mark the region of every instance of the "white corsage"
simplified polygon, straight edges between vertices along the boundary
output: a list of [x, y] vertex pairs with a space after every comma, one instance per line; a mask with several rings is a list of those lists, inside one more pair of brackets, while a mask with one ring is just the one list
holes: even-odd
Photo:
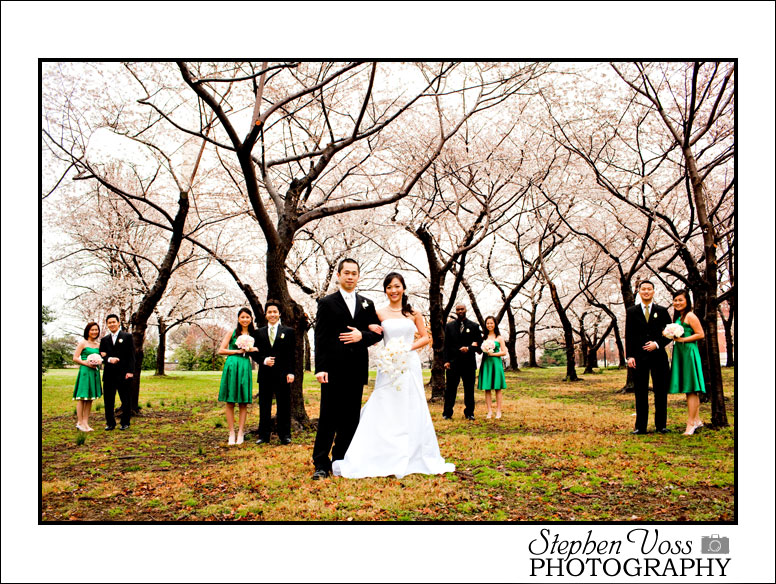
[[401, 338], [395, 338], [384, 345], [377, 355], [377, 370], [390, 378], [396, 391], [401, 391], [401, 385], [400, 380], [401, 376], [407, 372], [408, 368], [409, 346], [405, 340]]
[[681, 324], [672, 323], [667, 325], [664, 329], [662, 333], [663, 336], [670, 339], [674, 339], [682, 337], [684, 333], [684, 329]]

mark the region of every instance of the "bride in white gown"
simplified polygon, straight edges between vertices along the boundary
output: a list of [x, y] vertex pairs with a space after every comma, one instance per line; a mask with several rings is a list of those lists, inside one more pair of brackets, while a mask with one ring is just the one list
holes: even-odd
[[[392, 272], [385, 279], [384, 288], [390, 302], [388, 306], [377, 311], [381, 321], [384, 343], [400, 338], [410, 347], [407, 370], [396, 379], [378, 370], [374, 390], [361, 411], [359, 424], [344, 459], [333, 462], [332, 469], [334, 475], [350, 478], [376, 477], [394, 475], [399, 478], [412, 473], [441, 474], [455, 471], [455, 465], [444, 461], [441, 456], [434, 428], [426, 400], [419, 356], [416, 350], [428, 344], [429, 339], [422, 316], [407, 306], [403, 276]], [[415, 340], [416, 333], [421, 337]]]

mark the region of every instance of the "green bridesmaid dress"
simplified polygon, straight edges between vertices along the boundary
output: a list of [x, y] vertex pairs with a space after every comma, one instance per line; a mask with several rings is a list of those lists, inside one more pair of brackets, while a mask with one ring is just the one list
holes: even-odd
[[[227, 356], [223, 369], [218, 400], [223, 402], [244, 404], [248, 403], [252, 403], [252, 374], [251, 359], [247, 355], [238, 355], [236, 354]], [[233, 333], [232, 337], [228, 346], [228, 350], [238, 350], [236, 343], [236, 333]]]
[[[73, 400], [93, 400], [102, 396], [100, 373], [99, 369], [86, 366], [80, 364], [75, 384], [73, 396]], [[99, 348], [95, 348], [85, 347], [79, 359], [86, 361], [89, 355], [95, 354], [99, 354]]]
[[[482, 390], [500, 390], [506, 388], [505, 375], [503, 367], [503, 363], [501, 357], [494, 357], [483, 354], [482, 360], [479, 373], [478, 388]], [[496, 340], [495, 345], [495, 352], [497, 353], [501, 351], [500, 343]]]
[[[669, 389], [670, 394], [684, 393], [705, 392], [705, 387], [699, 350], [696, 341], [681, 343], [674, 343], [673, 350], [671, 377]], [[677, 319], [676, 324], [681, 324], [684, 330], [683, 337], [691, 336], [694, 332], [691, 326]]]

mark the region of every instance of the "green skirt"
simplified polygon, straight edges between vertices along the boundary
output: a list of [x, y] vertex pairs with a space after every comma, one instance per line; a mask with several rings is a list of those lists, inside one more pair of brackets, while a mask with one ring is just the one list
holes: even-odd
[[241, 404], [252, 403], [252, 374], [251, 361], [249, 357], [240, 355], [228, 355], [223, 369], [218, 400], [229, 403], [239, 403]]
[[506, 388], [505, 374], [501, 357], [497, 357], [483, 356], [479, 373], [478, 388], [482, 390], [500, 390]]
[[705, 393], [705, 386], [700, 355], [698, 347], [694, 341], [687, 343], [675, 343], [673, 350], [671, 376], [669, 388], [669, 393], [675, 394], [682, 393], [690, 393], [701, 392]]
[[79, 369], [75, 383], [73, 397], [74, 400], [93, 400], [102, 396], [100, 374], [100, 370], [81, 365]]

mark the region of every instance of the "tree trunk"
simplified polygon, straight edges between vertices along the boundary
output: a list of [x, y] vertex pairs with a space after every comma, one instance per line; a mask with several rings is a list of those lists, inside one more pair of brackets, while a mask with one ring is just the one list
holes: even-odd
[[552, 300], [562, 324], [564, 333], [565, 350], [567, 359], [566, 374], [564, 381], [574, 382], [580, 380], [576, 373], [575, 366], [575, 354], [573, 333], [573, 329], [560, 300], [556, 287], [550, 279], [546, 278], [547, 283], [550, 290]]
[[430, 322], [433, 354], [430, 383], [432, 392], [430, 401], [437, 401], [444, 398], [445, 384], [444, 353], [444, 346], [445, 338], [444, 334], [445, 320], [442, 297], [443, 280], [437, 270], [431, 269], [429, 288]]
[[[626, 381], [624, 386], [620, 389], [618, 393], [635, 393], [635, 368], [627, 367], [626, 356], [622, 339], [619, 332], [619, 328], [615, 325], [615, 335], [620, 358], [620, 367], [626, 367]], [[620, 278], [620, 289], [625, 310], [635, 305], [635, 297], [631, 288], [631, 277], [626, 275]]]
[[536, 314], [538, 307], [538, 303], [532, 303], [532, 307], [529, 325], [528, 334], [529, 367], [536, 368], [539, 366], [536, 358], [537, 345], [536, 344]]
[[728, 316], [726, 320], [720, 310], [720, 315], [722, 319], [725, 332], [726, 350], [726, 362], [725, 367], [735, 367], [735, 361], [733, 331], [734, 311], [732, 302], [728, 301]]
[[509, 364], [508, 371], [520, 372], [518, 359], [516, 353], [517, 330], [515, 320], [514, 314], [510, 307], [507, 307], [506, 311], [509, 329], [509, 341], [505, 341], [510, 363]]
[[590, 355], [593, 345], [585, 331], [585, 327], [584, 320], [587, 314], [585, 311], [579, 319], [580, 341], [580, 358], [585, 367], [582, 374], [594, 373], [590, 360]]
[[727, 427], [728, 423], [726, 412], [720, 362], [717, 323], [717, 264], [716, 251], [717, 247], [715, 231], [707, 213], [703, 181], [698, 171], [695, 159], [689, 145], [683, 144], [683, 152], [691, 181], [694, 201], [696, 206], [698, 222], [702, 230], [704, 243], [705, 269], [703, 274], [704, 296], [706, 312], [704, 316], [705, 328], [706, 351], [708, 360], [709, 383], [711, 391], [711, 425], [716, 428]]
[[618, 349], [619, 365], [617, 365], [621, 368], [627, 367], [627, 363], [625, 357], [625, 353], [623, 344], [619, 329], [619, 327], [616, 322], [614, 326], [615, 343]]
[[597, 348], [591, 345], [588, 351], [586, 358], [586, 365], [584, 373], [595, 373], [594, 368], [598, 367], [597, 352]]
[[142, 299], [137, 309], [131, 317], [133, 341], [135, 346], [135, 368], [130, 388], [130, 398], [133, 414], [139, 413], [139, 402], [140, 380], [144, 352], [143, 348], [148, 320], [162, 297], [171, 276], [173, 264], [177, 256], [182, 241], [185, 222], [189, 207], [188, 192], [182, 191], [179, 197], [177, 213], [173, 221], [171, 234], [167, 252], [160, 266], [156, 280]]
[[295, 347], [294, 356], [295, 362], [294, 381], [291, 385], [290, 400], [291, 418], [303, 427], [310, 427], [310, 420], [304, 406], [303, 382], [304, 376], [305, 354], [305, 335], [309, 327], [309, 321], [301, 305], [294, 301], [289, 292], [285, 272], [286, 259], [293, 242], [293, 229], [285, 228], [280, 245], [269, 245], [266, 260], [266, 275], [268, 291], [268, 297], [277, 300], [284, 308], [282, 318], [285, 325], [295, 329]]
[[308, 372], [312, 372], [312, 366], [311, 349], [309, 337], [308, 332], [305, 332], [304, 337], [304, 371]]
[[[144, 351], [143, 347], [147, 326], [146, 322], [136, 322], [132, 327], [132, 334], [135, 351], [135, 367], [133, 373], [133, 377], [130, 384], [130, 400], [131, 414], [136, 415], [140, 412], [139, 401], [139, 393], [140, 379], [144, 355]], [[122, 410], [126, 407], [122, 402]]]
[[156, 365], [156, 376], [165, 376], [165, 363], [166, 341], [167, 328], [164, 320], [160, 316], [159, 321], [159, 343], [157, 348]]

